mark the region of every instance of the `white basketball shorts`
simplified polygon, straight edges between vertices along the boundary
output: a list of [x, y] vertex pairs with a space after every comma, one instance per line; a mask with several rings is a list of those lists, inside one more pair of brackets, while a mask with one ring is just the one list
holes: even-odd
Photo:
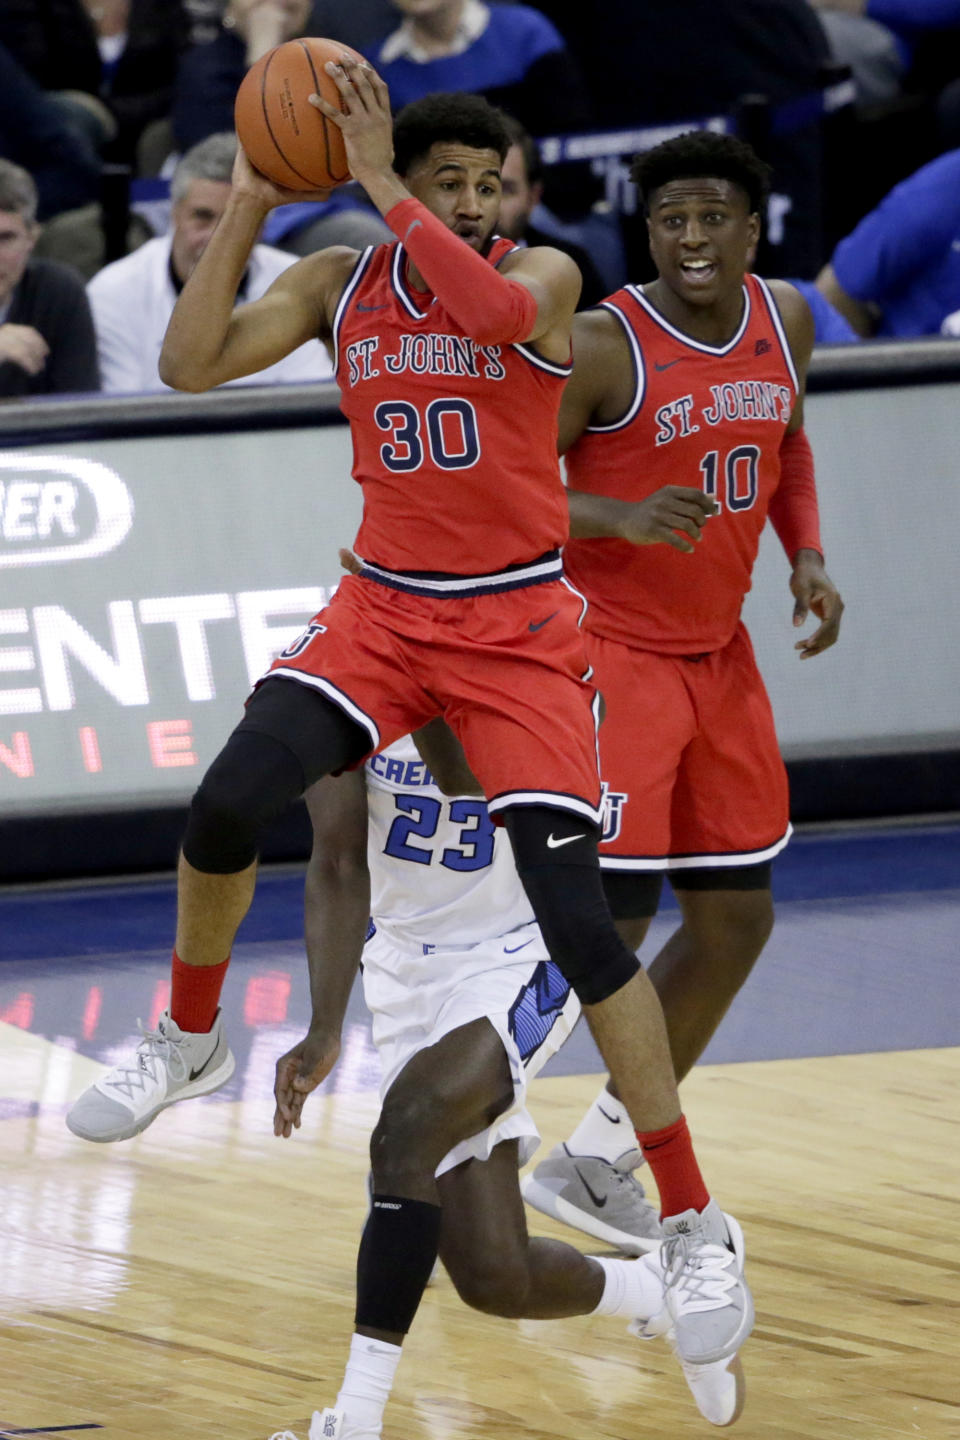
[[514, 1090], [513, 1104], [486, 1130], [458, 1144], [444, 1158], [436, 1170], [437, 1177], [469, 1159], [487, 1160], [496, 1144], [509, 1139], [520, 1140], [520, 1165], [526, 1164], [540, 1144], [540, 1135], [525, 1105], [527, 1084], [570, 1034], [581, 1012], [578, 1000], [547, 953], [538, 925], [534, 921], [500, 937], [470, 946], [421, 946], [419, 951], [398, 947], [379, 929], [363, 948], [363, 979], [365, 998], [373, 1018], [373, 1036], [382, 1064], [381, 1101], [410, 1059], [454, 1030], [485, 1016], [501, 1038], [509, 1062]]

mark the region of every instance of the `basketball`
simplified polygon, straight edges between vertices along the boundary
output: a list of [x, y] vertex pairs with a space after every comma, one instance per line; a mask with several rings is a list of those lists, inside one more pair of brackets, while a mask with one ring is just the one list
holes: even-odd
[[237, 93], [234, 113], [236, 133], [253, 166], [271, 181], [292, 190], [307, 191], [332, 188], [350, 178], [342, 136], [337, 126], [308, 102], [314, 92], [342, 109], [338, 88], [323, 67], [329, 61], [338, 61], [344, 52], [359, 61], [363, 58], [348, 46], [323, 38], [303, 38], [287, 41], [268, 52], [249, 69]]

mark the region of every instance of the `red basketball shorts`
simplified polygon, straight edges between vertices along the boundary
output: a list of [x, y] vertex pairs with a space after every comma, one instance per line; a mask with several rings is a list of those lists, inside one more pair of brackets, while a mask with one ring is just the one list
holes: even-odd
[[632, 648], [588, 632], [585, 636], [588, 657], [594, 668], [594, 680], [605, 700], [605, 716], [600, 732], [601, 772], [604, 784], [604, 827], [599, 859], [604, 870], [637, 871], [748, 865], [768, 860], [786, 844], [790, 834], [787, 775], [778, 747], [771, 708], [745, 628], [741, 625], [728, 645], [697, 660]]
[[442, 713], [463, 745], [469, 763], [483, 789], [492, 815], [512, 805], [549, 804], [600, 823], [600, 791], [596, 731], [597, 695], [588, 673], [580, 622], [585, 603], [562, 579], [477, 596], [410, 594], [362, 577], [346, 576], [331, 601], [267, 672], [317, 688], [367, 730], [374, 752]]

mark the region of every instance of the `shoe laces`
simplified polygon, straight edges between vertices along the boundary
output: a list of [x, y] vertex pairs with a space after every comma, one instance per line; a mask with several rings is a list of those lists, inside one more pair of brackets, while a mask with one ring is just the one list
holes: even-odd
[[187, 1077], [188, 1067], [179, 1042], [165, 1035], [158, 1029], [147, 1029], [138, 1018], [137, 1024], [142, 1038], [136, 1050], [134, 1064], [126, 1066], [118, 1065], [108, 1081], [113, 1088], [126, 1091], [130, 1095], [134, 1088], [144, 1089], [144, 1077], [148, 1076], [153, 1081], [157, 1080], [159, 1066], [164, 1065], [174, 1080], [183, 1080]]
[[735, 1257], [726, 1247], [691, 1234], [679, 1232], [667, 1237], [661, 1249], [664, 1291], [673, 1290], [681, 1297], [682, 1308], [700, 1310], [720, 1308], [729, 1303], [730, 1292], [737, 1288], [739, 1277], [730, 1267]]
[[282, 1430], [274, 1433], [268, 1440], [299, 1440], [295, 1433], [289, 1430]]
[[621, 1190], [627, 1189], [636, 1201], [646, 1203], [646, 1193], [643, 1186], [632, 1173], [621, 1171], [613, 1167], [609, 1178], [614, 1186], [618, 1186]]

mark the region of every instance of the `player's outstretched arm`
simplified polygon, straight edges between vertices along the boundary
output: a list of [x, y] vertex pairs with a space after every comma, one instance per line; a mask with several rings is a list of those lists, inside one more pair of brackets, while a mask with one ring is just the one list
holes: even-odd
[[178, 298], [164, 340], [159, 363], [160, 378], [176, 390], [203, 391], [270, 366], [312, 338], [326, 338], [341, 289], [356, 260], [356, 252], [339, 247], [310, 255], [282, 273], [262, 298], [237, 308], [237, 293], [266, 214], [275, 206], [306, 198], [326, 198], [324, 191], [312, 197], [286, 190], [265, 179], [252, 166], [241, 148], [235, 164], [230, 199], [221, 221]]
[[814, 341], [814, 320], [805, 299], [787, 282], [773, 281], [769, 284], [782, 318], [800, 384], [797, 400], [781, 445], [781, 478], [768, 510], [770, 518], [791, 564], [790, 588], [794, 597], [793, 626], [803, 626], [811, 612], [821, 621], [815, 632], [795, 643], [801, 659], [811, 658], [832, 646], [837, 641], [844, 606], [841, 596], [825, 569], [812, 450], [803, 427], [803, 409], [807, 374]]
[[[633, 360], [622, 325], [609, 310], [597, 309], [576, 315], [573, 325], [574, 364], [572, 376], [565, 389], [560, 410], [558, 449], [565, 454], [592, 424], [615, 423], [630, 410], [636, 383]], [[636, 544], [666, 543], [684, 553], [692, 553], [708, 516], [716, 512], [716, 502], [694, 487], [669, 486], [638, 502], [568, 488], [567, 495], [572, 537], [619, 539]]]
[[300, 1125], [302, 1108], [307, 1096], [331, 1071], [339, 1055], [342, 1024], [362, 952], [370, 912], [370, 891], [366, 857], [367, 807], [365, 783], [362, 770], [318, 781], [305, 796], [315, 838], [305, 884], [305, 935], [310, 981], [312, 1016], [308, 1035], [276, 1062], [274, 1134], [288, 1138]]

